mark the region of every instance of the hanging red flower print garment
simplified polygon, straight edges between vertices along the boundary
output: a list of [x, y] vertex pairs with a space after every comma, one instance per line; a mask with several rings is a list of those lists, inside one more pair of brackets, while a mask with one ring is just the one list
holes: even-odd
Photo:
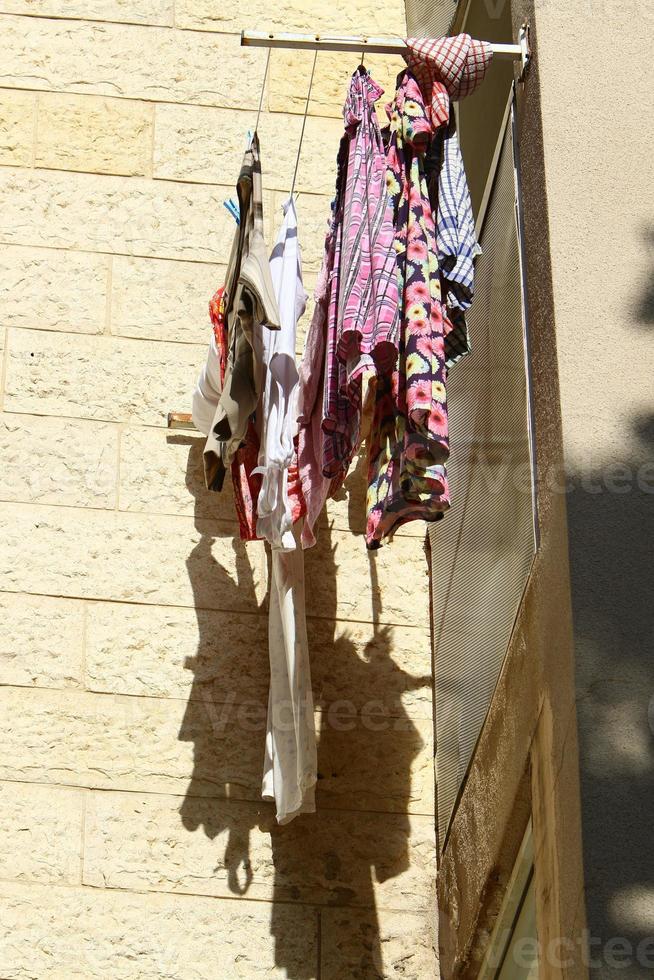
[[401, 525], [415, 519], [438, 520], [449, 506], [449, 492], [444, 464], [449, 454], [444, 333], [446, 328], [443, 315], [434, 223], [424, 170], [424, 153], [433, 131], [419, 86], [409, 70], [400, 74], [394, 103], [388, 110], [390, 118], [390, 140], [387, 153], [387, 186], [393, 202], [399, 290], [402, 316], [398, 358], [392, 375], [378, 377], [374, 415], [370, 435], [366, 539], [369, 548], [376, 548]]
[[[254, 423], [250, 418], [243, 441], [237, 450], [231, 464], [231, 473], [234, 491], [234, 501], [238, 519], [241, 539], [247, 541], [258, 540], [256, 532], [257, 516], [256, 504], [261, 485], [261, 475], [253, 472], [257, 465], [260, 441]], [[224, 287], [220, 287], [215, 293], [209, 303], [209, 312], [218, 353], [219, 379], [221, 389], [225, 378], [228, 348], [228, 337], [224, 299]]]

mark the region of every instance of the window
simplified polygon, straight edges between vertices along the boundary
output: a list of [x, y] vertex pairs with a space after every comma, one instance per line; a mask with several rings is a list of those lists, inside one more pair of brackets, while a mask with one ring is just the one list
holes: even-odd
[[440, 844], [444, 846], [447, 830], [496, 685], [536, 549], [535, 490], [528, 370], [528, 354], [519, 228], [518, 191], [514, 133], [514, 92], [507, 105], [478, 218], [478, 233], [483, 251], [477, 262], [476, 294], [469, 318], [472, 353], [451, 370], [448, 387], [452, 449], [449, 467], [453, 504], [445, 519], [430, 528], [437, 749], [437, 785]]
[[539, 975], [533, 859], [533, 845], [531, 822], [527, 829], [479, 974], [477, 980], [537, 980]]

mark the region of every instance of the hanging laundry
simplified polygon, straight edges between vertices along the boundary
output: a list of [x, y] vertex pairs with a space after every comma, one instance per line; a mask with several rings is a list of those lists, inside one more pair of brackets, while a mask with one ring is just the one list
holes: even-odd
[[330, 276], [326, 347], [327, 362], [324, 383], [322, 472], [329, 479], [344, 478], [359, 443], [361, 398], [361, 376], [365, 370], [389, 370], [396, 358], [399, 326], [398, 298], [392, 214], [385, 186], [386, 165], [383, 145], [374, 103], [384, 92], [361, 65], [352, 76], [343, 110], [345, 129], [338, 158], [337, 192], [334, 208], [333, 262]]
[[205, 370], [199, 380], [193, 404], [193, 421], [199, 429], [207, 434], [204, 456], [205, 478], [208, 489], [222, 489], [225, 471], [246, 435], [250, 418], [257, 406], [262, 384], [262, 364], [254, 349], [256, 331], [262, 327], [279, 330], [279, 315], [272, 285], [264, 240], [261, 167], [258, 137], [255, 133], [245, 154], [237, 184], [240, 220], [233, 242], [227, 272], [224, 299], [229, 341], [225, 380], [213, 418], [207, 431], [205, 403], [212, 401], [211, 372]]
[[305, 311], [307, 298], [303, 285], [295, 202], [291, 198], [283, 204], [284, 219], [270, 258], [271, 279], [280, 314], [280, 330], [261, 332], [261, 359], [264, 366], [265, 378], [259, 414], [260, 420], [261, 441], [256, 472], [262, 475], [262, 483], [258, 499], [257, 535], [269, 541], [272, 546], [291, 549], [295, 547], [291, 526], [299, 516], [299, 501], [296, 487], [289, 497], [289, 468], [294, 462], [297, 407], [297, 391], [299, 379], [296, 361], [297, 322]]
[[436, 214], [437, 248], [446, 318], [450, 323], [445, 342], [446, 365], [448, 369], [471, 350], [465, 314], [472, 302], [474, 291], [474, 260], [481, 252], [476, 236], [469, 190], [456, 130], [454, 114], [450, 113], [449, 123], [439, 128], [430, 145], [425, 158], [425, 168], [432, 207]]
[[278, 823], [287, 823], [300, 813], [314, 811], [317, 758], [306, 621], [303, 549], [315, 544], [315, 526], [326, 500], [340, 490], [361, 440], [364, 380], [374, 379], [366, 395], [365, 422], [369, 423], [366, 545], [374, 549], [408, 520], [439, 520], [450, 504], [445, 465], [449, 454], [446, 368], [470, 349], [464, 317], [474, 292], [474, 260], [479, 250], [450, 100], [469, 93], [483, 79], [491, 47], [464, 36], [439, 42], [408, 40], [407, 61], [416, 67], [400, 73], [393, 103], [388, 107], [390, 134], [386, 149], [373, 106], [383, 92], [362, 66], [352, 75], [343, 111], [344, 127], [337, 159], [336, 188], [304, 356], [298, 370], [295, 356], [297, 323], [306, 306], [293, 191], [283, 207], [283, 221], [270, 259], [264, 245], [260, 151], [257, 133], [249, 140], [237, 186], [240, 221], [233, 240], [225, 286], [211, 298], [210, 316], [213, 327], [210, 348], [193, 397], [193, 421], [207, 437], [204, 453], [206, 486], [219, 491], [230, 466], [241, 538], [266, 540], [271, 548], [269, 635], [270, 682], [262, 796], [275, 802]]
[[[348, 147], [345, 184], [342, 199], [343, 238], [340, 259], [339, 287], [336, 312], [336, 356], [345, 367], [348, 389], [367, 370], [389, 370], [395, 362], [399, 337], [398, 295], [392, 212], [386, 189], [386, 157], [375, 106], [384, 91], [361, 66], [352, 77], [343, 111]], [[352, 391], [355, 399], [360, 398], [360, 385]]]
[[[330, 281], [335, 255], [334, 240], [335, 232], [334, 211], [326, 238], [322, 267], [314, 293], [315, 306], [306, 341], [304, 354], [299, 368], [298, 415], [298, 469], [306, 512], [301, 535], [302, 548], [308, 548], [315, 544], [314, 528], [327, 499], [337, 491], [344, 479], [342, 471], [333, 480], [323, 475], [323, 446], [325, 435], [322, 423], [323, 417], [323, 399], [326, 371], [326, 339], [330, 290]], [[342, 154], [339, 150], [339, 174]]]
[[[228, 358], [228, 337], [225, 310], [224, 287], [219, 287], [209, 302], [209, 312], [212, 328], [209, 351], [193, 396], [192, 418], [197, 429], [208, 436], [223, 391]], [[241, 539], [247, 541], [256, 540], [256, 504], [261, 484], [261, 476], [255, 472], [259, 450], [259, 438], [252, 417], [248, 421], [245, 435], [234, 455], [231, 465], [234, 499]]]
[[450, 115], [450, 101], [456, 101], [471, 94], [482, 82], [493, 56], [492, 46], [488, 42], [475, 40], [467, 33], [454, 36], [434, 39], [407, 38], [404, 59], [417, 81], [422, 93], [426, 115], [434, 131], [440, 126], [448, 123]]
[[[280, 330], [270, 332], [261, 326], [253, 332], [253, 348], [264, 372], [261, 399], [255, 416], [249, 419], [244, 441], [237, 450], [231, 464], [235, 503], [242, 539], [267, 538], [272, 547], [269, 617], [270, 685], [262, 787], [262, 798], [275, 800], [278, 823], [287, 823], [300, 812], [313, 812], [317, 770], [316, 743], [305, 610], [304, 563], [302, 550], [297, 546], [304, 510], [293, 437], [298, 375], [295, 358], [297, 321], [304, 311], [307, 297], [303, 287], [295, 205], [289, 201], [284, 205], [285, 217], [270, 260], [271, 279], [280, 312]], [[210, 301], [209, 310], [213, 328], [209, 352], [194, 398], [194, 419], [197, 427], [209, 428], [224, 385], [228, 352], [224, 289], [218, 289]]]
[[301, 542], [307, 547], [315, 543], [313, 528], [327, 498], [335, 493], [344, 480], [360, 440], [362, 375], [366, 371], [388, 374], [396, 358], [399, 332], [398, 292], [392, 212], [385, 185], [386, 161], [374, 104], [384, 92], [362, 66], [352, 76], [343, 112], [345, 129], [338, 152], [336, 188], [320, 279], [315, 294], [316, 305], [300, 370], [299, 423], [299, 463], [307, 514]]
[[387, 152], [388, 186], [394, 208], [395, 240], [402, 319], [399, 353], [394, 372], [378, 379], [374, 414], [370, 433], [366, 540], [369, 548], [379, 547], [383, 539], [412, 519], [438, 520], [450, 504], [445, 465], [449, 450], [446, 398], [445, 334], [435, 229], [424, 169], [424, 152], [433, 134], [431, 118], [415, 77], [407, 70], [400, 74], [394, 102], [388, 109], [390, 121], [390, 139]]
[[298, 482], [295, 441], [298, 376], [295, 353], [298, 321], [304, 312], [307, 298], [303, 285], [295, 202], [291, 198], [283, 205], [284, 219], [270, 258], [271, 278], [280, 315], [280, 331], [261, 331], [255, 336], [261, 344], [261, 358], [265, 374], [262, 396], [257, 416], [261, 438], [257, 470], [262, 479], [257, 505], [257, 534], [269, 542], [272, 550], [269, 619], [270, 682], [262, 796], [275, 801], [278, 823], [286, 823], [299, 813], [315, 811], [314, 793], [317, 776], [316, 740], [305, 610], [304, 557], [298, 541], [301, 532], [297, 522], [305, 509]]
[[[281, 824], [287, 823], [300, 813], [315, 811], [315, 786], [317, 779], [317, 748], [305, 612], [304, 556], [302, 549], [297, 545], [292, 551], [272, 548], [269, 617], [269, 640], [270, 680], [262, 791], [263, 799], [275, 800], [277, 821]], [[293, 533], [299, 546], [300, 526], [295, 525]]]

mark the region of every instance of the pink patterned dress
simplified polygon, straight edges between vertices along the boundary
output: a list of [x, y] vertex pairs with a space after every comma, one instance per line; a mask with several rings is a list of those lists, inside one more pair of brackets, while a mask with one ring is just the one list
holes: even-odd
[[391, 134], [387, 155], [387, 184], [394, 210], [399, 294], [402, 315], [398, 356], [394, 372], [377, 377], [376, 400], [370, 436], [366, 540], [369, 548], [376, 548], [401, 525], [416, 519], [431, 521], [439, 519], [450, 504], [445, 465], [449, 453], [444, 334], [450, 325], [443, 317], [435, 228], [424, 171], [424, 152], [434, 130], [416, 79], [408, 70], [400, 74], [394, 103], [388, 108]]

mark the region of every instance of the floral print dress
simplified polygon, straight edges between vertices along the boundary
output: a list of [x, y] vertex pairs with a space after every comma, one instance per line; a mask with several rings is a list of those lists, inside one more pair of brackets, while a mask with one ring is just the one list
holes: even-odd
[[431, 521], [441, 518], [450, 504], [445, 465], [449, 452], [446, 394], [445, 333], [451, 326], [443, 316], [435, 228], [424, 170], [424, 153], [434, 132], [418, 83], [409, 70], [400, 73], [394, 103], [387, 109], [390, 119], [390, 138], [387, 154], [387, 187], [393, 203], [401, 318], [399, 350], [394, 372], [377, 376], [374, 415], [370, 432], [366, 540], [369, 548], [376, 548], [401, 525], [416, 519]]

